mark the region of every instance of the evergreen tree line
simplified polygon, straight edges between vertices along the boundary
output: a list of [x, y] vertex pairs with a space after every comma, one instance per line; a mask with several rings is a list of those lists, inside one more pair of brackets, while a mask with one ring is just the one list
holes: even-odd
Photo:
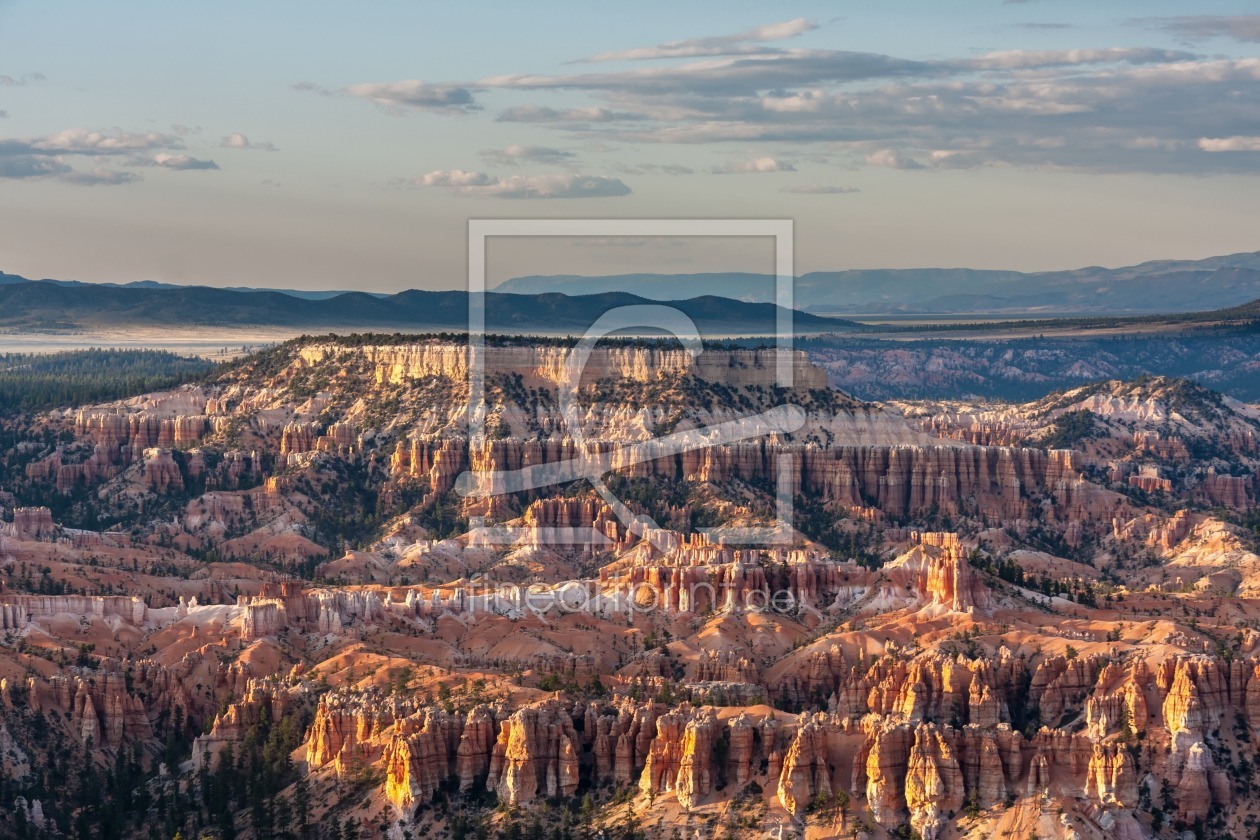
[[129, 350], [93, 348], [49, 354], [0, 353], [0, 414], [8, 415], [115, 400], [175, 386], [203, 375], [215, 367], [206, 360], [158, 350]]

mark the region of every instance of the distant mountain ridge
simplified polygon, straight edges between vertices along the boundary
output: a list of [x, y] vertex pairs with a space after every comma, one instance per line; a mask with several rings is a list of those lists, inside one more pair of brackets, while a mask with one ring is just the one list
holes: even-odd
[[[353, 291], [323, 299], [305, 299], [274, 291], [237, 291], [200, 286], [130, 286], [42, 281], [0, 282], [0, 330], [15, 332], [58, 332], [127, 327], [241, 327], [270, 326], [312, 330], [335, 328], [462, 331], [467, 329], [468, 299], [467, 292], [409, 290], [385, 297]], [[555, 293], [524, 295], [490, 292], [485, 301], [487, 329], [508, 332], [582, 332], [605, 313], [616, 307], [654, 304], [650, 300], [623, 292], [573, 296]], [[781, 308], [767, 303], [748, 303], [715, 296], [702, 296], [670, 304], [691, 318], [703, 334], [773, 334]], [[862, 328], [853, 322], [796, 312], [793, 317], [796, 329]]]
[[[1028, 273], [1014, 271], [963, 269], [865, 269], [807, 273], [796, 278], [794, 306], [813, 313], [866, 314], [1153, 314], [1228, 308], [1260, 298], [1260, 252], [1248, 252], [1196, 260], [1157, 260], [1120, 268], [1088, 267], [1074, 270]], [[715, 294], [747, 301], [773, 301], [773, 276], [751, 273], [668, 274], [636, 274], [590, 277], [576, 275], [526, 276], [509, 279], [494, 291], [527, 294], [581, 290], [585, 293], [619, 290], [658, 300], [668, 300], [681, 295]]]
[[[795, 278], [795, 308], [816, 314], [1031, 315], [1100, 315], [1157, 314], [1224, 309], [1260, 299], [1260, 251], [1217, 256], [1196, 260], [1155, 260], [1118, 268], [1093, 266], [1070, 270], [1041, 272], [956, 268], [894, 269], [859, 269], [808, 273]], [[534, 296], [557, 293], [572, 297], [624, 292], [651, 301], [676, 301], [711, 296], [752, 303], [774, 303], [774, 283], [772, 275], [744, 272], [721, 273], [585, 275], [533, 275], [511, 278], [493, 289], [492, 293]], [[98, 283], [53, 279], [32, 281], [22, 276], [0, 272], [0, 287], [36, 281], [68, 287], [146, 290], [269, 293], [310, 301], [327, 301], [351, 295], [389, 301], [397, 295], [378, 292], [284, 289], [278, 288], [188, 286], [145, 280], [122, 283]]]
[[[38, 281], [66, 286], [103, 286], [113, 288], [178, 289], [190, 287], [186, 285], [166, 283], [150, 280], [133, 281], [125, 283], [104, 282], [92, 283], [74, 280], [45, 279]], [[227, 291], [246, 292], [264, 291], [275, 292], [308, 300], [323, 300], [346, 294], [347, 290], [307, 290], [234, 286], [232, 287], [220, 287]], [[38, 282], [22, 276], [0, 272], [0, 285], [10, 285], [27, 282]], [[377, 297], [388, 297], [387, 293], [367, 293]], [[203, 288], [215, 287], [193, 286]]]

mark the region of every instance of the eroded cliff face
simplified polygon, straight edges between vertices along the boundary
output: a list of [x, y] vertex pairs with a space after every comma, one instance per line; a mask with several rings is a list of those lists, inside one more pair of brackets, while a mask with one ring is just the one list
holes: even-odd
[[[37, 785], [64, 749], [106, 768], [135, 757], [146, 782], [189, 795], [231, 755], [246, 769], [280, 755], [277, 796], [292, 804], [303, 779], [314, 801], [311, 822], [361, 820], [365, 830], [442, 837], [456, 814], [491, 832], [590, 797], [589, 820], [610, 835], [634, 823], [669, 836], [712, 826], [741, 839], [776, 831], [818, 837], [1147, 837], [1242, 832], [1254, 798], [1247, 760], [1260, 733], [1260, 661], [1251, 593], [1260, 591], [1260, 564], [1245, 520], [1208, 506], [1253, 504], [1251, 408], [1223, 404], [1201, 418], [1176, 394], [1115, 388], [1028, 406], [868, 406], [816, 387], [816, 370], [794, 356], [799, 388], [784, 396], [769, 389], [772, 356], [727, 350], [693, 363], [686, 355], [637, 346], [600, 351], [577, 386], [579, 436], [558, 411], [559, 386], [573, 383], [564, 347], [492, 347], [485, 441], [469, 442], [463, 348], [439, 340], [355, 346], [315, 340], [279, 349], [212, 383], [57, 415], [1, 459], [0, 768], [30, 816], [70, 826], [72, 809]], [[804, 426], [716, 446], [668, 452], [659, 437], [769, 410], [782, 397], [804, 407]], [[506, 487], [504, 473], [575, 461], [617, 471], [609, 499], [578, 483], [489, 497], [460, 495], [456, 486]], [[728, 539], [731, 530], [772, 521], [780, 479], [794, 503], [786, 544], [747, 545]], [[1209, 421], [1236, 463], [1228, 467], [1194, 436]], [[1093, 412], [1099, 434], [1058, 445], [1086, 421], [1078, 411]], [[249, 802], [236, 799], [224, 815], [245, 826]]]
[[1083, 386], [1025, 405], [996, 409], [959, 403], [912, 407], [922, 427], [944, 438], [988, 446], [1010, 446], [1050, 440], [1057, 447], [1074, 449], [1078, 466], [1106, 476], [1108, 483], [1149, 491], [1183, 494], [1202, 502], [1242, 510], [1256, 503], [1256, 469], [1260, 455], [1260, 414], [1254, 408], [1187, 381], [1161, 376], [1132, 382], [1109, 381]]
[[[576, 385], [575, 372], [587, 380], [610, 379], [644, 383], [665, 376], [690, 374], [709, 382], [724, 385], [759, 385], [767, 388], [779, 382], [776, 350], [706, 350], [695, 357], [683, 349], [659, 349], [647, 347], [595, 347], [585, 360], [576, 360], [571, 348], [556, 346], [492, 346], [485, 348], [484, 362], [487, 375], [507, 374], [520, 375], [527, 384]], [[318, 366], [333, 358], [346, 365], [346, 352], [358, 354], [366, 361], [368, 374], [378, 383], [397, 385], [428, 377], [441, 377], [456, 380], [468, 380], [468, 349], [466, 344], [430, 342], [399, 346], [367, 346], [350, 350], [339, 346], [315, 344], [300, 348], [299, 358], [306, 366]], [[828, 388], [824, 371], [810, 364], [804, 352], [789, 353], [793, 387], [807, 390]]]
[[[543, 491], [520, 499], [501, 494], [525, 471], [585, 465], [633, 482], [766, 488], [786, 477], [788, 492], [808, 499], [829, 516], [845, 516], [881, 525], [928, 517], [961, 517], [1008, 525], [1024, 535], [1034, 521], [1053, 528], [1073, 549], [1107, 537], [1111, 523], [1134, 518], [1132, 501], [1082, 475], [1078, 452], [1031, 447], [963, 445], [948, 437], [953, 425], [936, 426], [826, 390], [824, 374], [801, 353], [790, 354], [794, 388], [775, 391], [773, 351], [708, 349], [693, 360], [686, 352], [647, 347], [596, 348], [577, 382], [570, 348], [526, 344], [487, 347], [486, 438], [469, 440], [466, 347], [437, 339], [410, 344], [354, 345], [309, 342], [288, 348], [265, 367], [225, 375], [218, 382], [75, 412], [69, 429], [78, 440], [25, 463], [25, 477], [35, 485], [65, 494], [94, 490], [110, 514], [143, 508], [146, 497], [194, 497], [180, 517], [153, 525], [153, 539], [231, 558], [268, 557], [296, 565], [327, 550], [310, 538], [322, 501], [354, 471], [380, 507], [424, 519], [451, 502], [459, 478], [470, 499], [453, 498], [463, 514], [503, 522], [520, 518], [540, 545], [576, 520], [621, 548], [632, 536], [608, 510], [566, 511]], [[734, 422], [747, 440], [674, 450], [663, 434]], [[765, 413], [786, 401], [804, 410], [801, 428], [779, 429]], [[1247, 488], [1216, 472], [1203, 491], [1233, 499]], [[694, 511], [679, 503], [658, 526], [690, 531]], [[575, 384], [573, 413], [561, 412], [562, 388]]]
[[[519, 806], [608, 784], [637, 789], [647, 802], [674, 801], [684, 812], [731, 797], [756, 781], [785, 813], [800, 818], [844, 793], [852, 811], [889, 830], [908, 822], [922, 837], [944, 837], [964, 809], [996, 813], [1025, 798], [1084, 797], [1098, 813], [1131, 813], [1167, 790], [1177, 817], [1190, 823], [1231, 802], [1231, 783], [1214, 764], [1222, 745], [1210, 746], [1191, 699], [1208, 692], [1221, 704], [1216, 711], [1255, 724], [1256, 660], [1233, 666], [1207, 655], [1174, 656], [1161, 661], [1154, 673], [1143, 658], [1123, 664], [1113, 660], [1085, 669], [1091, 709], [1108, 704], [1124, 710], [1112, 720], [1093, 710], [1087, 729], [1030, 723], [1021, 732], [988, 707], [1007, 704], [1029, 688], [1030, 667], [1002, 648], [1000, 666], [960, 656], [891, 654], [867, 663], [865, 709], [841, 709], [840, 690], [831, 696], [828, 711], [790, 715], [764, 708], [744, 710], [630, 701], [544, 700], [514, 711], [482, 704], [460, 713], [377, 694], [332, 694], [321, 699], [308, 737], [307, 758], [313, 772], [332, 766], [339, 775], [372, 763], [384, 768], [383, 796], [405, 814], [449, 784], [465, 792], [484, 784], [500, 801]], [[1050, 682], [1027, 714], [1032, 721], [1062, 709]], [[1035, 673], [1079, 674], [1074, 660], [1059, 655], [1038, 663]], [[215, 734], [226, 730], [234, 712], [215, 723]], [[1079, 701], [1063, 713], [1086, 716]]]

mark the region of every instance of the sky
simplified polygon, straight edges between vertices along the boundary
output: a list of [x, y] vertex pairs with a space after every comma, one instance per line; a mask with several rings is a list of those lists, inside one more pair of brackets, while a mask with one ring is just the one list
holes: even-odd
[[[413, 2], [88, 2], [0, 0], [0, 270], [32, 277], [380, 291], [465, 286], [469, 218], [791, 218], [797, 272], [853, 268], [964, 267], [1043, 270], [1260, 251], [1260, 19], [1254, 0], [1076, 2], [1072, 0], [858, 0], [854, 2], [419, 3]], [[769, 241], [505, 240], [490, 243], [490, 283], [518, 275], [772, 270]]]

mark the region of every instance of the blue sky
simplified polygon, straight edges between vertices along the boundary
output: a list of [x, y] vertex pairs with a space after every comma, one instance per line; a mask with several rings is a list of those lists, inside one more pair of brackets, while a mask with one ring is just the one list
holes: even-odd
[[[454, 288], [464, 284], [464, 224], [469, 217], [560, 216], [790, 217], [796, 220], [798, 269], [939, 266], [1041, 269], [1258, 250], [1256, 174], [1260, 172], [1260, 18], [1253, 2], [925, 2], [544, 4], [7, 2], [0, 4], [0, 270], [40, 277], [390, 290], [411, 287]], [[718, 241], [681, 243], [503, 242], [491, 252], [491, 279], [533, 273], [770, 269], [768, 243]]]

